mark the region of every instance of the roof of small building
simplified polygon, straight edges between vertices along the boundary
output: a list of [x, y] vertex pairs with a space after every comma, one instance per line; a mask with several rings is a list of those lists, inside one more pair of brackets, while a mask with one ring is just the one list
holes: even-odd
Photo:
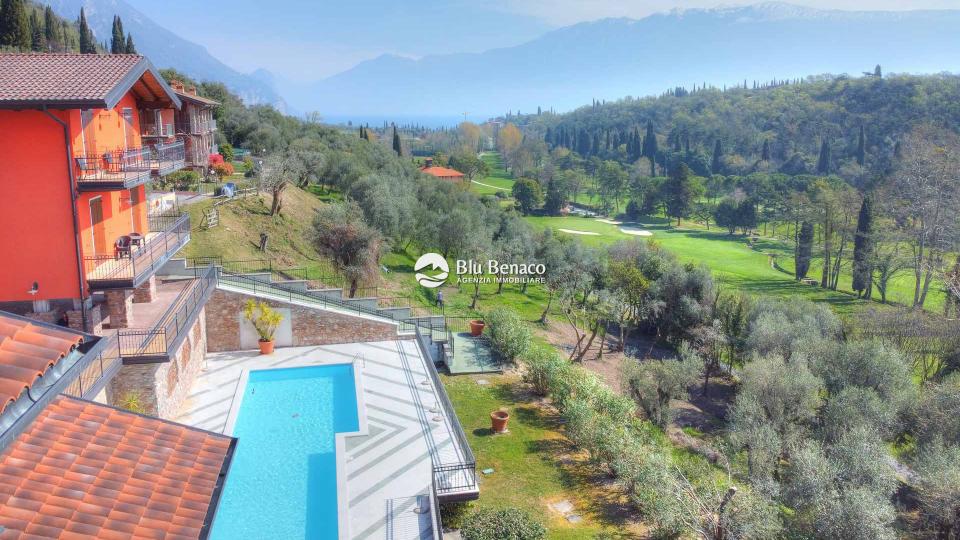
[[420, 171], [441, 178], [459, 178], [464, 176], [464, 174], [454, 169], [440, 166], [430, 166], [421, 168]]
[[207, 537], [236, 444], [234, 438], [87, 401], [61, 396], [49, 403], [27, 429], [5, 449], [0, 457], [0, 520], [6, 533], [35, 538], [145, 538], [194, 539]]
[[182, 100], [193, 101], [202, 104], [212, 106], [216, 106], [221, 104], [218, 101], [191, 93], [188, 91], [182, 91], [174, 89], [175, 94]]
[[144, 56], [124, 54], [26, 53], [0, 53], [0, 109], [25, 109], [46, 107], [56, 109], [91, 108], [113, 108], [126, 93], [133, 90], [141, 100], [155, 108], [180, 107], [180, 101], [153, 65]]
[[8, 315], [0, 312], [0, 414], [24, 392], [31, 387], [50, 369], [54, 367], [79, 345], [84, 341], [81, 334], [45, 325], [38, 325], [24, 319]]

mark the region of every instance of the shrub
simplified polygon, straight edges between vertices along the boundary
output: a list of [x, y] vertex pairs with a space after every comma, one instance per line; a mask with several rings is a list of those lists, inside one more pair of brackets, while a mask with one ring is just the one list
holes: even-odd
[[186, 191], [199, 182], [200, 176], [197, 172], [190, 170], [179, 170], [155, 181], [155, 187], [162, 190]]
[[508, 508], [499, 510], [481, 509], [466, 519], [460, 531], [463, 540], [539, 540], [546, 537], [546, 530], [542, 524], [525, 512], [514, 508]]
[[544, 396], [549, 394], [552, 380], [563, 374], [568, 363], [566, 359], [562, 358], [552, 347], [544, 346], [533, 346], [520, 359], [525, 369], [522, 377], [523, 381], [531, 386], [536, 394]]
[[226, 177], [234, 174], [234, 166], [230, 163], [221, 163], [213, 165], [213, 170], [217, 177], [221, 181]]
[[235, 157], [235, 153], [234, 148], [230, 143], [226, 142], [219, 145], [220, 154], [221, 154], [226, 162], [230, 162], [234, 161]]
[[281, 314], [273, 310], [267, 303], [262, 301], [256, 302], [252, 300], [248, 300], [244, 308], [244, 315], [246, 319], [252, 323], [259, 336], [259, 341], [266, 342], [272, 341], [275, 333], [283, 318]]
[[140, 414], [145, 414], [148, 412], [142, 396], [138, 391], [131, 390], [123, 394], [119, 399], [117, 405], [118, 407]]
[[487, 314], [486, 321], [490, 328], [489, 332], [492, 349], [501, 359], [512, 362], [518, 357], [525, 353], [528, 348], [531, 337], [531, 332], [515, 312], [505, 308], [498, 308]]

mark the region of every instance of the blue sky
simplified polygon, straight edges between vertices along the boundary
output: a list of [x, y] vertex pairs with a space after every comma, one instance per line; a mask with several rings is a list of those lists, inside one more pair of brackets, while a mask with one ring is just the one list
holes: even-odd
[[[157, 22], [184, 37], [207, 47], [212, 54], [236, 69], [247, 73], [261, 67], [289, 81], [303, 82], [314, 81], [350, 68], [360, 62], [386, 53], [414, 57], [436, 54], [480, 51], [519, 44], [558, 27], [606, 17], [641, 17], [663, 10], [755, 3], [741, 0], [427, 0], [350, 0], [337, 2], [298, 0], [202, 0], [202, 9], [196, 0], [126, 0], [132, 5]], [[945, 9], [958, 7], [960, 0], [791, 0], [796, 4], [819, 8], [896, 10], [901, 9]]]

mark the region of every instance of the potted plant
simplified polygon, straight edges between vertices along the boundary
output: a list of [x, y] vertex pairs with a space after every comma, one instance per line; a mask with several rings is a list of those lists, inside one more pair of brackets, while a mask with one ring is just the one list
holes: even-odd
[[484, 321], [480, 320], [471, 320], [469, 323], [472, 336], [477, 337], [481, 335], [485, 326]]
[[266, 302], [260, 301], [248, 300], [244, 308], [244, 316], [255, 328], [259, 336], [259, 346], [261, 354], [271, 354], [274, 349], [274, 335], [283, 318], [281, 314], [273, 310]]
[[492, 424], [491, 428], [494, 433], [502, 433], [506, 432], [506, 427], [510, 417], [509, 413], [505, 408], [501, 408], [490, 413]]

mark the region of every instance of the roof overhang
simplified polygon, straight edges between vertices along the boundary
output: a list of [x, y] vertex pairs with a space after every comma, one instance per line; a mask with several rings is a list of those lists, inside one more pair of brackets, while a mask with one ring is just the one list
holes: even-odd
[[133, 91], [145, 108], [151, 109], [174, 108], [179, 109], [183, 106], [180, 99], [155, 67], [146, 57], [142, 57], [107, 93], [103, 98], [89, 99], [46, 99], [16, 100], [0, 101], [0, 110], [63, 109], [113, 109], [128, 92]]

